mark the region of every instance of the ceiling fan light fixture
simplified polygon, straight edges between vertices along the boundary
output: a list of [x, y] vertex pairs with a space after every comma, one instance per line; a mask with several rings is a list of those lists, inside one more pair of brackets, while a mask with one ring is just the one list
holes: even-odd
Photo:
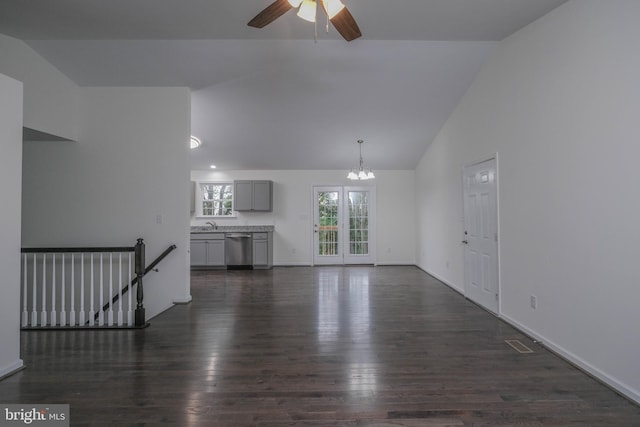
[[315, 24], [314, 41], [317, 42], [317, 34], [318, 28], [317, 15], [317, 11], [322, 5], [322, 12], [327, 18], [327, 22], [326, 27], [328, 32], [329, 20], [340, 35], [348, 42], [363, 36], [354, 18], [341, 0], [321, 0], [320, 6], [317, 0], [275, 0], [265, 8], [247, 23], [248, 26], [261, 29], [286, 13], [293, 8], [298, 8], [297, 16], [305, 20]]
[[324, 8], [326, 12], [329, 19], [331, 19], [335, 16], [345, 8], [345, 5], [339, 0], [322, 0]]
[[298, 11], [297, 16], [307, 21], [312, 23], [316, 21], [316, 17], [317, 5], [315, 0], [303, 0]]

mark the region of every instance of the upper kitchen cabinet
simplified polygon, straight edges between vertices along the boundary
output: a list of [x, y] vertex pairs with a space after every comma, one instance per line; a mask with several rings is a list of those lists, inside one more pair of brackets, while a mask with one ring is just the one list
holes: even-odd
[[242, 180], [234, 181], [234, 211], [259, 211], [268, 212], [272, 211], [273, 187], [273, 182], [265, 180], [261, 181]]

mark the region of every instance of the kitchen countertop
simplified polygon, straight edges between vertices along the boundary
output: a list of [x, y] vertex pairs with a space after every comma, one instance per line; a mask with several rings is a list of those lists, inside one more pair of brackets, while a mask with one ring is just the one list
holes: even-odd
[[218, 226], [215, 229], [210, 226], [190, 226], [190, 233], [214, 233], [237, 232], [270, 232], [274, 231], [275, 226], [271, 225], [240, 225], [238, 226]]

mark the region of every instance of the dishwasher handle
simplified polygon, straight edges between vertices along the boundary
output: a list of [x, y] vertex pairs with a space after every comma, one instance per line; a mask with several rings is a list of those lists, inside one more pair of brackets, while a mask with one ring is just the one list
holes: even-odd
[[248, 238], [252, 237], [251, 234], [234, 233], [230, 233], [225, 235], [226, 238]]

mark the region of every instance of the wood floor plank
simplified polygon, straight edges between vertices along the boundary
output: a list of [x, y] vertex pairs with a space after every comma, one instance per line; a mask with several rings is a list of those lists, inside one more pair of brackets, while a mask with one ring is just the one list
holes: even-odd
[[[154, 319], [148, 329], [125, 331], [22, 331], [22, 357], [28, 368], [0, 382], [0, 403], [70, 403], [72, 425], [283, 426], [605, 426], [640, 426], [640, 408], [575, 368], [415, 267], [357, 267], [296, 267], [254, 271], [192, 271], [192, 304], [176, 306]], [[517, 339], [535, 352], [521, 355], [504, 342]]]

